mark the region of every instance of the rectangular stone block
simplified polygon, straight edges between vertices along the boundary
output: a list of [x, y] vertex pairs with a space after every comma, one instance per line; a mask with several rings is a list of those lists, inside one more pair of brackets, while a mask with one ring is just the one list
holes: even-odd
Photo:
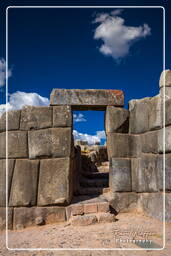
[[[5, 207], [6, 205], [6, 160], [4, 159], [5, 160], [0, 160], [0, 196], [1, 194], [0, 199], [0, 207]], [[8, 197], [10, 193], [11, 184], [13, 173], [15, 160], [9, 159], [8, 160]]]
[[114, 107], [112, 106], [108, 106], [106, 110], [105, 121], [105, 125], [106, 131], [107, 133], [111, 132], [128, 133], [129, 127], [129, 111], [125, 109], [121, 108]]
[[108, 133], [107, 136], [107, 143], [108, 157], [111, 158], [118, 157], [116, 158], [129, 157], [135, 157], [139, 155], [141, 151], [140, 143], [140, 139], [139, 135], [124, 134], [114, 133]]
[[160, 96], [165, 100], [171, 99], [171, 86], [169, 87], [164, 87], [166, 88], [162, 87], [160, 89]]
[[164, 155], [158, 155], [157, 161], [158, 179], [158, 186], [159, 190], [163, 190], [164, 188], [163, 189], [163, 184], [164, 176], [165, 178], [165, 187], [166, 191], [171, 191], [171, 154], [166, 154], [165, 157], [165, 176], [164, 175]]
[[21, 114], [20, 129], [23, 130], [28, 130], [45, 128], [52, 127], [52, 108], [50, 107], [42, 107], [28, 106], [23, 109], [22, 108]]
[[98, 209], [97, 211], [97, 204], [93, 203], [88, 203], [90, 204], [84, 204], [84, 213], [86, 214], [93, 213], [97, 213]]
[[131, 160], [132, 172], [132, 187], [133, 191], [140, 192], [148, 192], [159, 191], [158, 184], [158, 178], [157, 159], [157, 155], [147, 154], [146, 155], [142, 155], [141, 158], [134, 158]]
[[150, 98], [142, 98], [144, 99], [137, 100], [133, 100], [129, 101], [129, 109], [130, 113], [129, 124], [129, 133], [140, 134], [138, 133], [143, 133], [149, 130], [149, 112], [151, 111], [150, 108]]
[[22, 159], [20, 160], [16, 160], [12, 182], [10, 197], [9, 205], [12, 206], [32, 206], [36, 205], [37, 191], [38, 175], [39, 161], [37, 160], [28, 160]]
[[140, 142], [141, 151], [144, 153], [158, 153], [158, 138], [160, 131], [150, 131], [152, 132], [148, 132], [141, 135], [140, 136], [141, 144]]
[[72, 197], [72, 192], [73, 190], [72, 185], [72, 181], [73, 177], [72, 176], [71, 163], [69, 158], [61, 158], [57, 159], [51, 159], [41, 160], [40, 167], [39, 183], [38, 194], [38, 205], [42, 206], [55, 204], [57, 205], [69, 203]]
[[[168, 99], [165, 103], [165, 125], [171, 125], [171, 98], [169, 101]], [[170, 89], [171, 91], [171, 88]]]
[[[5, 230], [6, 228], [6, 208], [4, 207], [0, 207], [0, 231]], [[12, 223], [13, 219], [13, 208], [8, 207], [8, 229], [12, 229], [13, 227]]]
[[50, 128], [48, 129], [44, 129], [36, 131], [29, 131], [28, 137], [29, 151], [29, 158], [46, 157], [68, 157], [71, 155], [72, 143], [72, 137], [71, 128]]
[[163, 106], [164, 102], [162, 96], [161, 98], [160, 94], [156, 96], [151, 98], [149, 102], [150, 106], [149, 117], [149, 130], [153, 130], [162, 128], [163, 124]]
[[[27, 140], [27, 133], [23, 131], [9, 131], [8, 134], [8, 158], [21, 158], [28, 157]], [[0, 158], [6, 158], [6, 132], [2, 132], [4, 133], [0, 133]]]
[[84, 90], [78, 89], [53, 89], [53, 90], [50, 97], [50, 104], [53, 105], [68, 105], [72, 106], [72, 110], [105, 110], [108, 105], [113, 106], [123, 106], [124, 104], [124, 96], [122, 91], [118, 90], [87, 89], [82, 89]]
[[171, 151], [171, 126], [169, 126], [165, 128], [165, 142], [164, 139], [164, 129], [162, 129], [159, 131], [158, 140], [158, 151], [159, 153], [163, 153], [164, 151], [164, 142], [165, 144], [165, 151], [166, 153], [170, 153]]
[[51, 224], [59, 222], [63, 222], [66, 220], [65, 207], [61, 207], [53, 206], [51, 207], [20, 207], [14, 208], [14, 214], [13, 225], [14, 229], [20, 229], [32, 226], [48, 224]]
[[53, 127], [72, 127], [72, 115], [71, 106], [53, 106]]
[[130, 159], [123, 159], [114, 158], [110, 159], [110, 164], [109, 179], [110, 189], [114, 192], [126, 192], [132, 191], [131, 178], [131, 163]]
[[[18, 110], [10, 110], [12, 111], [8, 111], [7, 115], [8, 117], [8, 121], [7, 119], [8, 124], [8, 128], [9, 132], [11, 130], [19, 130], [20, 124], [20, 112], [22, 111]], [[6, 111], [0, 118], [0, 132], [6, 131]]]

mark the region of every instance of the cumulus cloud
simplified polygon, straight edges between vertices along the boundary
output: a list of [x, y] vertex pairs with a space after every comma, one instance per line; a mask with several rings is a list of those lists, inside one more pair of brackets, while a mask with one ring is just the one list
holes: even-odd
[[75, 122], [86, 122], [87, 121], [82, 113], [78, 113], [80, 114], [73, 114], [74, 123]]
[[96, 135], [92, 135], [81, 133], [76, 130], [73, 130], [74, 139], [77, 140], [87, 141], [89, 145], [93, 145], [98, 142], [98, 143], [102, 143], [101, 142], [102, 139], [106, 139], [106, 136], [105, 131], [98, 131], [97, 130]]
[[45, 106], [49, 105], [49, 99], [45, 97], [43, 97], [36, 93], [29, 93], [18, 91], [10, 95], [9, 98], [9, 102], [5, 105], [6, 104], [1, 104], [0, 107], [0, 116], [7, 110], [14, 110], [21, 109], [25, 106], [27, 105], [34, 106]]
[[100, 38], [103, 42], [99, 49], [99, 51], [103, 54], [107, 56], [111, 56], [114, 58], [113, 59], [117, 60], [121, 59], [125, 57], [129, 54], [130, 48], [135, 42], [150, 35], [151, 34], [151, 30], [148, 24], [144, 24], [141, 26], [135, 27], [137, 26], [129, 26], [125, 25], [125, 20], [117, 15], [120, 15], [122, 11], [121, 9], [117, 9], [119, 10], [115, 10], [110, 13], [104, 13], [98, 14], [93, 22], [94, 23], [101, 23], [96, 27], [94, 35], [94, 39], [99, 40]]
[[[6, 63], [4, 59], [2, 57], [0, 60], [0, 87], [4, 86], [5, 85], [6, 75]], [[12, 76], [12, 72], [10, 68], [8, 71], [8, 77], [11, 77]]]

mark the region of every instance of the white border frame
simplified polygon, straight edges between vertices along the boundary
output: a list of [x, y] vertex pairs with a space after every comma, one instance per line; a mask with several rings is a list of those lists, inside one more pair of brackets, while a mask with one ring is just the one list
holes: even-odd
[[[164, 93], [163, 116], [163, 169], [163, 247], [161, 248], [9, 248], [8, 245], [8, 113], [7, 109], [8, 97], [8, 72], [6, 72], [6, 244], [6, 248], [11, 251], [66, 251], [95, 251], [99, 250], [108, 251], [133, 251], [162, 250], [165, 248], [165, 193], [165, 76], [164, 79]], [[80, 9], [85, 8], [90, 8], [94, 9], [94, 8], [98, 9], [105, 8], [111, 9], [112, 8], [147, 8], [162, 9], [163, 11], [163, 70], [165, 70], [165, 51], [166, 53], [165, 46], [165, 8], [162, 6], [8, 6], [6, 9], [6, 71], [8, 70], [8, 11], [9, 9], [20, 8], [57, 8], [61, 9], [70, 8]]]

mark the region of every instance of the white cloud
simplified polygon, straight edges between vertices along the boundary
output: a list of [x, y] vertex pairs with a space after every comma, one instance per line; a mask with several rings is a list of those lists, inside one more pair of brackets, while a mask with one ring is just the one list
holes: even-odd
[[82, 113], [78, 113], [80, 114], [73, 114], [74, 122], [86, 122], [87, 121]]
[[[2, 57], [0, 60], [0, 87], [4, 86], [5, 85], [6, 75], [6, 63], [4, 59]], [[12, 72], [9, 68], [8, 73], [8, 77], [11, 77], [12, 76]]]
[[8, 101], [7, 105], [3, 104], [0, 105], [0, 116], [7, 110], [12, 110], [21, 109], [25, 106], [27, 105], [34, 106], [45, 106], [49, 105], [49, 99], [41, 96], [39, 94], [35, 93], [27, 93], [18, 91], [10, 95], [9, 98], [9, 103]]
[[105, 131], [98, 131], [97, 130], [96, 135], [92, 135], [80, 133], [76, 130], [73, 130], [74, 139], [76, 140], [80, 140], [87, 141], [89, 145], [94, 145], [96, 142], [101, 143], [102, 138], [103, 139], [106, 139]]
[[104, 43], [100, 46], [99, 51], [103, 54], [107, 56], [111, 56], [116, 60], [126, 57], [129, 54], [130, 48], [136, 41], [146, 37], [147, 36], [151, 34], [151, 30], [148, 24], [144, 24], [141, 26], [136, 27], [132, 26], [126, 26], [125, 24], [125, 20], [117, 15], [121, 14], [122, 10], [118, 9], [119, 10], [115, 10], [108, 14], [109, 13], [104, 13], [98, 14], [95, 20], [94, 19], [94, 23], [100, 23], [95, 30], [94, 37], [94, 39], [101, 39]]

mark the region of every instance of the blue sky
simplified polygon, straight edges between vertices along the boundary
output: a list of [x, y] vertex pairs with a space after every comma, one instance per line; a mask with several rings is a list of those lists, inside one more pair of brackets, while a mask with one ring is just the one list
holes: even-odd
[[[116, 12], [118, 8], [114, 9], [105, 8], [101, 9], [94, 8], [84, 9], [9, 9], [9, 67], [11, 72], [9, 80], [9, 93], [13, 95], [17, 91], [28, 93], [36, 93], [43, 97], [48, 98], [53, 88], [64, 88], [71, 89], [75, 88], [86, 89], [120, 89], [124, 91], [125, 97], [125, 107], [127, 108], [129, 99], [158, 95], [158, 84], [159, 76], [162, 70], [162, 51], [163, 47], [162, 40], [162, 17], [163, 9], [123, 9]], [[84, 120], [75, 122], [74, 129], [81, 133], [94, 134], [98, 131], [104, 130], [104, 113], [95, 111], [75, 113], [77, 118], [81, 113]], [[140, 6], [149, 4], [166, 6], [166, 17], [169, 9], [167, 1], [139, 1]], [[0, 57], [5, 59], [5, 42], [4, 37], [5, 27], [4, 21], [1, 25], [1, 32], [3, 39], [0, 43], [1, 44]], [[166, 47], [166, 53], [168, 52], [166, 60], [166, 69], [171, 66], [169, 62], [170, 53], [168, 47], [170, 43], [167, 30]], [[21, 5], [25, 4], [30, 5], [33, 1], [6, 1], [5, 5]], [[57, 5], [61, 3], [60, 1], [34, 1], [35, 4], [42, 5], [49, 4]], [[1, 104], [5, 104], [5, 86], [1, 85]], [[123, 5], [129, 1], [110, 1], [110, 5]], [[121, 31], [115, 34], [111, 24]], [[14, 104], [20, 100], [15, 96], [13, 99]], [[105, 33], [100, 31], [100, 24], [105, 29]], [[108, 5], [106, 0], [105, 2], [100, 1], [100, 4]], [[4, 6], [2, 5], [1, 10], [4, 16]], [[41, 97], [36, 104], [42, 103]], [[94, 1], [94, 5], [99, 4], [99, 1]], [[130, 5], [135, 3], [135, 1], [130, 1]], [[133, 30], [133, 34], [130, 36], [129, 32]], [[116, 26], [118, 19], [121, 23]], [[116, 11], [112, 15], [111, 11]], [[105, 18], [102, 14], [106, 14]], [[27, 98], [22, 96], [23, 99]]]

